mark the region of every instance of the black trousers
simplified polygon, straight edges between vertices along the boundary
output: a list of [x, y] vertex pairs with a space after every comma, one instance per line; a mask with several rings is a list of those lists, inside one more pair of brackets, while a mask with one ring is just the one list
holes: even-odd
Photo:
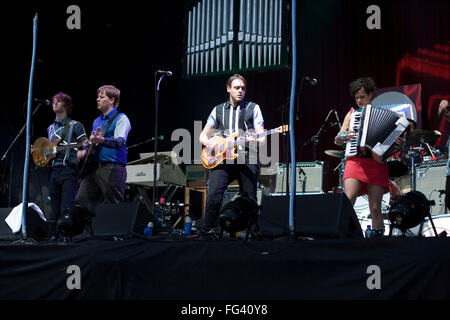
[[56, 222], [60, 215], [63, 210], [69, 207], [73, 204], [77, 192], [78, 186], [78, 180], [76, 170], [74, 167], [59, 166], [51, 168], [50, 172], [49, 187], [49, 192], [51, 203], [51, 211], [49, 219], [49, 222]]
[[123, 201], [124, 192], [126, 183], [127, 173], [125, 166], [120, 164], [106, 163], [98, 163], [95, 169], [82, 180], [75, 202], [78, 204], [82, 205], [91, 210], [94, 210], [95, 205], [102, 203], [110, 204], [119, 203]]
[[240, 195], [248, 197], [256, 202], [257, 202], [257, 184], [259, 172], [259, 166], [256, 164], [222, 164], [210, 171], [207, 191], [207, 195], [205, 213], [205, 228], [213, 228], [217, 226], [218, 218], [222, 204], [225, 191], [230, 182], [237, 180], [240, 188]]

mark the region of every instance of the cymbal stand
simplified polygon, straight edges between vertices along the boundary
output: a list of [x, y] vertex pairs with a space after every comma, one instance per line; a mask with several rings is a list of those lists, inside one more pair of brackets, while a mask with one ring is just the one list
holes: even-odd
[[333, 171], [335, 171], [339, 169], [339, 184], [338, 186], [342, 191], [343, 187], [343, 177], [345, 166], [346, 158], [343, 158], [337, 167], [335, 167]]
[[414, 157], [414, 148], [412, 147], [410, 147], [408, 153], [411, 169], [410, 168], [411, 174], [411, 191], [416, 191], [416, 179], [415, 177], [416, 173]]
[[[435, 159], [435, 153], [436, 149], [434, 148], [433, 148], [427, 143], [425, 143], [431, 155], [432, 159]], [[434, 149], [434, 151], [432, 150]]]

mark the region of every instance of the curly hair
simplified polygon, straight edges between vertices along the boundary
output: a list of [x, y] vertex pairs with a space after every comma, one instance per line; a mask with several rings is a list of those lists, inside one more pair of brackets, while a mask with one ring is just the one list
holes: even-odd
[[352, 97], [354, 97], [358, 91], [362, 88], [364, 88], [364, 89], [367, 94], [374, 93], [377, 87], [373, 79], [369, 77], [363, 77], [357, 79], [353, 81], [349, 84], [349, 90]]

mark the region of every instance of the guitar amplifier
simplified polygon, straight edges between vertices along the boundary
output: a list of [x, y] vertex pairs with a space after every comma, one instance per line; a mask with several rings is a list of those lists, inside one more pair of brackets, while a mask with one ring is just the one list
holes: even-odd
[[185, 168], [186, 170], [186, 187], [189, 188], [206, 188], [207, 186], [208, 174], [208, 169], [204, 168], [202, 164], [186, 164]]
[[428, 200], [434, 200], [435, 204], [430, 206], [430, 211], [431, 215], [438, 215], [446, 213], [445, 198], [446, 170], [447, 160], [441, 160], [439, 161], [429, 161], [416, 164], [415, 173], [416, 191], [422, 192]]
[[[325, 161], [317, 161], [313, 162], [296, 162], [296, 194], [326, 193], [328, 189], [328, 178], [329, 164]], [[282, 163], [279, 163], [275, 166], [277, 167], [276, 174], [272, 176], [271, 180], [270, 193], [273, 195], [285, 195], [287, 182], [286, 181], [287, 176], [286, 171], [286, 164]], [[291, 175], [290, 164], [289, 167], [289, 190], [290, 192]]]

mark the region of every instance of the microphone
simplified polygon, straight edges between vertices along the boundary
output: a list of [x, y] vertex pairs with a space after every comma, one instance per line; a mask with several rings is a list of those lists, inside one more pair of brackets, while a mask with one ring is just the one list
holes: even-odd
[[336, 110], [334, 110], [335, 116], [340, 128], [342, 127], [342, 125], [339, 119], [339, 118], [338, 114]]
[[317, 85], [318, 81], [317, 79], [308, 77], [309, 76], [304, 76], [304, 78], [303, 79], [309, 82], [311, 86], [313, 86]]
[[47, 105], [50, 105], [51, 102], [49, 101], [51, 100], [45, 99], [46, 100], [34, 98], [33, 100], [39, 103]]
[[157, 73], [164, 74], [162, 75], [168, 76], [172, 76], [173, 74], [171, 71], [157, 70]]

